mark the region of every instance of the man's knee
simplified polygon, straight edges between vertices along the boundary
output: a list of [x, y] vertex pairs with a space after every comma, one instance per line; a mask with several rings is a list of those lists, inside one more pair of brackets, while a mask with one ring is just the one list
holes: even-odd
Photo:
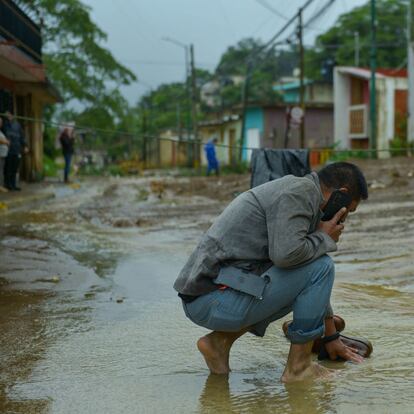
[[335, 277], [335, 267], [333, 259], [329, 256], [327, 255], [323, 255], [314, 262], [313, 261], [314, 269], [315, 269], [318, 276], [318, 277], [326, 279], [332, 282], [332, 284]]
[[326, 255], [324, 255], [317, 259], [318, 262], [319, 260], [320, 265], [324, 267], [328, 271], [334, 271], [335, 266], [334, 263], [333, 259], [328, 255], [324, 254]]

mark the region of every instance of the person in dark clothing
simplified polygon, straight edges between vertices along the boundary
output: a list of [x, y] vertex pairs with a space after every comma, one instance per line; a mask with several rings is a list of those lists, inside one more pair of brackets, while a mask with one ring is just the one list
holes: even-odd
[[69, 182], [69, 178], [71, 163], [74, 151], [74, 139], [73, 134], [70, 133], [69, 128], [65, 127], [59, 138], [62, 147], [62, 151], [64, 158], [65, 162], [64, 173], [64, 182], [67, 183]]
[[8, 190], [3, 186], [5, 185], [4, 180], [4, 172], [5, 160], [7, 156], [8, 152], [9, 141], [7, 139], [2, 130], [3, 128], [3, 120], [0, 116], [0, 192], [8, 192]]
[[28, 149], [26, 143], [23, 129], [19, 122], [14, 117], [11, 111], [6, 111], [7, 122], [4, 129], [6, 137], [9, 142], [9, 147], [8, 154], [5, 161], [5, 165], [4, 176], [5, 186], [8, 190], [17, 191], [21, 190], [16, 183], [17, 174], [19, 169], [22, 153], [27, 153]]

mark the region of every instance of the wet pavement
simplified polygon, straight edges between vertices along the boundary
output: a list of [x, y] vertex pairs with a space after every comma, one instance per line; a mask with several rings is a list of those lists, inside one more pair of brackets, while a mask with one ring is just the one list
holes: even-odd
[[231, 357], [232, 372], [228, 377], [210, 376], [195, 346], [195, 340], [206, 332], [186, 319], [172, 287], [173, 281], [203, 231], [233, 196], [248, 186], [248, 177], [231, 177], [220, 181], [195, 179], [117, 179], [82, 184], [79, 189], [58, 188], [55, 199], [27, 210], [11, 212], [1, 217], [0, 270], [0, 413], [295, 413], [412, 412], [414, 373], [413, 345], [414, 295], [414, 193], [408, 164], [399, 171], [408, 184], [399, 186], [385, 169], [381, 179], [387, 187], [372, 191], [371, 199], [350, 217], [338, 252], [334, 254], [337, 270], [333, 299], [334, 310], [347, 320], [346, 334], [368, 337], [374, 343], [374, 354], [361, 365], [324, 362], [336, 371], [335, 380], [285, 385], [279, 382], [289, 347], [281, 332], [282, 320], [272, 324], [264, 339], [246, 335], [235, 344]]

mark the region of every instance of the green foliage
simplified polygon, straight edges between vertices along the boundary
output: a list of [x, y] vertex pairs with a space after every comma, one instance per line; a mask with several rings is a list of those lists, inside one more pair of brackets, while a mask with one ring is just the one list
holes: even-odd
[[51, 177], [58, 177], [60, 173], [61, 168], [62, 167], [58, 165], [54, 159], [55, 158], [51, 158], [47, 155], [45, 155], [43, 159], [43, 172], [44, 176]]
[[164, 84], [142, 97], [136, 108], [136, 112], [139, 116], [138, 127], [144, 128], [143, 121], [143, 117], [146, 116], [146, 123], [145, 128], [148, 133], [156, 133], [164, 129], [172, 128], [183, 131], [191, 129], [191, 108], [188, 87], [183, 83]]
[[390, 148], [390, 152], [392, 156], [402, 156], [407, 154], [408, 153], [413, 153], [414, 151], [414, 141], [409, 142], [405, 139], [399, 137], [395, 137], [395, 138], [389, 141]]
[[[370, 2], [367, 1], [365, 5], [355, 8], [348, 13], [341, 15], [333, 27], [317, 37], [315, 47], [306, 50], [306, 76], [315, 79], [321, 78], [321, 69], [324, 61], [328, 59], [334, 59], [338, 65], [354, 65], [355, 42], [354, 38], [355, 32], [359, 32], [360, 54], [360, 66], [369, 68], [371, 31], [370, 26]], [[405, 0], [377, 0], [377, 42], [378, 46], [377, 55], [377, 66], [384, 68], [396, 68], [403, 64], [406, 58], [406, 26], [407, 6]]]
[[245, 76], [247, 60], [252, 54], [252, 52], [257, 50], [262, 46], [261, 42], [251, 38], [247, 38], [242, 40], [238, 42], [236, 46], [230, 46], [224, 53], [221, 57], [220, 61], [216, 69], [216, 75], [220, 77], [225, 77], [235, 75]]
[[116, 61], [110, 52], [102, 45], [107, 39], [106, 35], [90, 18], [90, 7], [85, 5], [79, 0], [19, 0], [19, 3], [37, 11], [42, 18], [43, 58], [49, 77], [60, 92], [65, 102], [76, 100], [88, 108], [105, 108], [112, 116], [121, 117], [126, 104], [118, 89], [120, 85], [127, 85], [136, 80], [135, 75], [128, 69]]
[[239, 162], [235, 164], [231, 165], [226, 165], [222, 167], [220, 172], [224, 175], [231, 174], [245, 174], [249, 172], [250, 171], [250, 167], [249, 162], [243, 161], [244, 162]]
[[245, 78], [247, 74], [248, 61], [251, 65], [250, 82], [248, 96], [249, 102], [262, 102], [266, 103], [278, 101], [280, 96], [271, 89], [273, 85], [280, 77], [291, 75], [298, 62], [297, 52], [292, 49], [275, 49], [260, 51], [263, 45], [260, 41], [249, 38], [241, 40], [236, 46], [230, 46], [222, 56], [215, 72], [215, 76], [220, 80], [222, 87], [220, 92], [221, 108], [228, 108], [241, 103], [242, 95], [242, 88], [243, 84], [238, 84], [233, 81], [234, 76]]
[[360, 150], [346, 150], [336, 151], [334, 150], [330, 156], [329, 158], [329, 162], [333, 162], [346, 161], [350, 159], [366, 159], [370, 158], [370, 153], [366, 151]]

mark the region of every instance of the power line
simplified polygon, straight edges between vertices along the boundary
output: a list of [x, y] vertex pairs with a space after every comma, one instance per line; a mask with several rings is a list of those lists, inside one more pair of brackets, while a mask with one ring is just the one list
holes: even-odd
[[308, 21], [305, 23], [304, 28], [308, 27], [308, 26], [314, 22], [327, 12], [328, 10], [333, 4], [336, 0], [328, 0], [314, 15], [310, 17]]
[[303, 6], [299, 9], [299, 11], [294, 14], [278, 32], [256, 52], [259, 52], [265, 49], [274, 43], [274, 41], [278, 39], [294, 21], [298, 18], [301, 9], [303, 11], [315, 0], [307, 0]]
[[288, 18], [277, 10], [272, 6], [268, 4], [266, 0], [253, 0], [257, 3], [279, 17], [284, 20], [288, 20]]

